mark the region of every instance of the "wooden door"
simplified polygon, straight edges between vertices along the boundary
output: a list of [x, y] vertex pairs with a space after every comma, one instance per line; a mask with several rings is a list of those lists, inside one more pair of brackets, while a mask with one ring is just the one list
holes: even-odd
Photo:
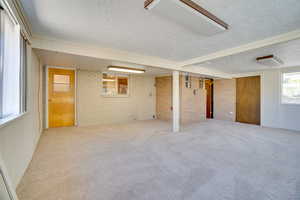
[[75, 71], [73, 70], [50, 68], [48, 71], [48, 122], [49, 128], [58, 127], [74, 126], [75, 122]]
[[156, 111], [157, 119], [166, 120], [171, 120], [172, 118], [172, 77], [170, 76], [166, 77], [156, 77], [156, 84], [155, 82], [156, 90]]
[[254, 77], [237, 78], [236, 83], [236, 121], [238, 122], [254, 124], [260, 125], [260, 76], [252, 76]]
[[206, 118], [213, 118], [213, 80], [205, 80], [205, 88], [207, 93], [206, 100], [207, 101], [206, 104]]

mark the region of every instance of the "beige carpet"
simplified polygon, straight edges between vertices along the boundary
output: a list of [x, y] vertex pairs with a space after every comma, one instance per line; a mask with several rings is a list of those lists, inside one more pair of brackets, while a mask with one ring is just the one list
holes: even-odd
[[17, 190], [20, 200], [184, 200], [300, 200], [300, 133], [286, 130], [263, 128], [256, 126], [212, 120], [185, 127], [181, 133], [171, 133], [169, 123], [154, 120], [108, 126], [99, 126], [80, 128], [63, 128], [48, 130], [42, 136], [31, 164]]

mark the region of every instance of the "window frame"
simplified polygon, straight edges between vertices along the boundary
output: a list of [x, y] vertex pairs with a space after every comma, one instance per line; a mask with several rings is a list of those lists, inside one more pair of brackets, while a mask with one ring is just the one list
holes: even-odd
[[[3, 54], [4, 50], [4, 42], [1, 43], [0, 48], [0, 104], [0, 128], [4, 127], [5, 126], [11, 122], [20, 118], [26, 114], [27, 112], [27, 72], [27, 41], [22, 35], [20, 27], [19, 28], [19, 33], [20, 37], [19, 42], [20, 42], [19, 47], [19, 54], [20, 52], [19, 59], [20, 59], [19, 66], [19, 93], [20, 91], [19, 98], [19, 112], [14, 114], [9, 115], [4, 117], [3, 112], [3, 106], [4, 100], [3, 102], [4, 97], [3, 97], [4, 77], [4, 58]], [[19, 25], [14, 17], [8, 9], [5, 9], [6, 7], [4, 4], [4, 9], [1, 4], [0, 3], [1, 8], [0, 9], [0, 36], [2, 41], [4, 41], [4, 32], [2, 22], [3, 22], [2, 15], [5, 13], [15, 26], [19, 26]]]
[[283, 105], [289, 105], [300, 106], [300, 103], [292, 103], [284, 102], [283, 99], [283, 88], [284, 74], [300, 73], [300, 70], [293, 70], [289, 71], [282, 71], [280, 74], [280, 95], [279, 93], [280, 97], [280, 104]]
[[[101, 72], [100, 83], [101, 81], [101, 96], [107, 98], [128, 98], [130, 96], [131, 76], [128, 74], [124, 74], [109, 72]], [[117, 81], [115, 81], [115, 85], [117, 94], [116, 95], [112, 95], [104, 93], [103, 90], [103, 75], [106, 74], [114, 76]], [[126, 77], [128, 82], [127, 90], [127, 94], [118, 94], [118, 78], [121, 77]]]

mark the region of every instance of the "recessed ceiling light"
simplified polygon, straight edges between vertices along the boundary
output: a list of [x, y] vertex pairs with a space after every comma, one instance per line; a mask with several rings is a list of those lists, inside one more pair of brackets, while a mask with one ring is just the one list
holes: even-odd
[[256, 61], [260, 64], [267, 66], [274, 67], [279, 66], [283, 64], [283, 61], [281, 60], [277, 57], [273, 55], [266, 55], [268, 56], [264, 56], [256, 58]]
[[131, 68], [127, 67], [115, 66], [110, 66], [109, 65], [108, 70], [113, 71], [123, 72], [130, 73], [140, 73], [138, 74], [142, 73], [145, 73], [145, 70], [143, 69]]

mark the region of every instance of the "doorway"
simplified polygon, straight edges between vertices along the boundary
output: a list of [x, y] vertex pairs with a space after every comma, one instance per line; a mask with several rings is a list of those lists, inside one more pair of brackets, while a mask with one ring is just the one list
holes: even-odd
[[236, 121], [239, 122], [253, 124], [260, 125], [260, 97], [260, 76], [254, 76], [250, 77], [236, 78]]
[[211, 79], [207, 80], [205, 80], [205, 88], [207, 93], [206, 96], [206, 118], [211, 119], [213, 118], [213, 80]]
[[48, 113], [48, 128], [60, 127], [75, 126], [75, 70], [71, 69], [53, 68], [48, 68], [48, 81], [47, 85], [48, 91], [47, 93], [48, 97], [48, 103], [47, 107]]

